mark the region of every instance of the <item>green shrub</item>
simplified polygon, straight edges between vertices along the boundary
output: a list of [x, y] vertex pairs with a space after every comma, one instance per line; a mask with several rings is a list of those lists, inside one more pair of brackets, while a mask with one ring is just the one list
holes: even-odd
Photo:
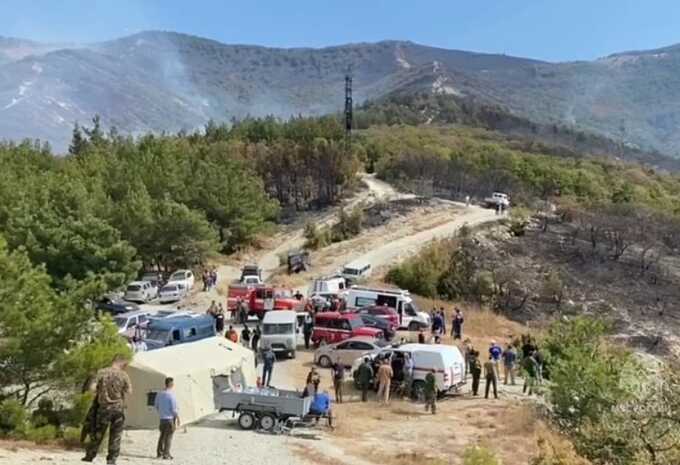
[[65, 421], [67, 425], [78, 427], [82, 424], [85, 419], [94, 398], [94, 394], [90, 392], [83, 393], [79, 393], [74, 396], [72, 400], [72, 407], [66, 412]]
[[477, 446], [473, 446], [465, 449], [463, 453], [463, 465], [501, 465], [501, 463], [494, 453], [485, 447]]
[[34, 427], [32, 426], [27, 429], [24, 435], [25, 439], [29, 441], [34, 442], [38, 444], [42, 444], [53, 441], [57, 439], [58, 431], [57, 427], [53, 425], [44, 425], [46, 426]]
[[23, 435], [27, 424], [28, 414], [26, 410], [19, 401], [13, 399], [9, 399], [0, 403], [0, 432], [4, 435], [14, 435], [16, 434]]

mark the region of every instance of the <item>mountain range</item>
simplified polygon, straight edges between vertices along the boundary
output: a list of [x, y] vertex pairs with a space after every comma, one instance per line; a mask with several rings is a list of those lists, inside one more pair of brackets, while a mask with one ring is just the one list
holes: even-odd
[[678, 157], [680, 148], [680, 45], [649, 51], [626, 52], [591, 61], [553, 63], [517, 57], [442, 49], [401, 41], [352, 44], [322, 48], [273, 48], [245, 45], [230, 45], [180, 33], [153, 31], [95, 44], [44, 44], [22, 39], [0, 38], [0, 139], [37, 138], [51, 142], [58, 151], [66, 150], [74, 122], [87, 123], [97, 113], [105, 124], [127, 133], [192, 130], [212, 119], [221, 121], [249, 116], [319, 115], [339, 111], [344, 103], [344, 75], [351, 72], [355, 103], [397, 94], [427, 93], [457, 96], [500, 106], [517, 115], [540, 123], [565, 125]]

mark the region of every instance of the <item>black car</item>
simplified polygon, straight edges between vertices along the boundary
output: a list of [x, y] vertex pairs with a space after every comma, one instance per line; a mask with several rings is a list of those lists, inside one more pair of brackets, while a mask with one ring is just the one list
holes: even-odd
[[391, 340], [395, 336], [396, 332], [392, 327], [391, 323], [387, 320], [383, 318], [379, 318], [372, 315], [359, 313], [359, 314], [365, 326], [371, 327], [382, 330], [385, 336], [385, 340]]
[[109, 296], [105, 295], [100, 300], [96, 302], [95, 307], [97, 311], [108, 313], [112, 315], [115, 315], [132, 311], [138, 310], [139, 308], [137, 304], [123, 300], [122, 298], [114, 296]]

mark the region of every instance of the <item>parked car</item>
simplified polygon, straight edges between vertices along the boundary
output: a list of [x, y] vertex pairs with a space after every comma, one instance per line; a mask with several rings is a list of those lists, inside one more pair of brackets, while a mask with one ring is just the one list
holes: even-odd
[[427, 313], [419, 311], [410, 295], [409, 291], [398, 289], [385, 289], [356, 286], [352, 286], [348, 291], [346, 297], [347, 309], [358, 309], [369, 306], [385, 306], [394, 309], [401, 318], [400, 327], [412, 331], [417, 331], [421, 329], [430, 327], [431, 324], [430, 317]]
[[343, 268], [340, 274], [349, 283], [353, 284], [362, 281], [371, 275], [372, 268], [370, 263], [362, 260], [358, 260], [353, 262], [346, 264]]
[[260, 340], [262, 345], [271, 347], [274, 352], [282, 352], [286, 354], [291, 358], [295, 358], [296, 354], [297, 338], [297, 327], [298, 321], [296, 312], [289, 310], [268, 311], [264, 316], [262, 323], [262, 335]]
[[365, 336], [378, 339], [384, 338], [384, 334], [381, 330], [369, 327], [365, 325], [358, 314], [354, 313], [322, 312], [315, 315], [314, 327], [311, 338], [312, 342], [316, 345], [323, 343], [329, 344], [342, 341], [357, 336]]
[[[421, 399], [423, 395], [426, 374], [434, 369], [437, 389], [440, 394], [456, 390], [465, 384], [465, 363], [463, 355], [456, 346], [425, 344], [405, 344], [400, 346], [385, 348], [378, 352], [373, 352], [367, 355], [374, 363], [388, 356], [392, 360], [393, 369], [403, 365], [403, 358], [405, 353], [409, 353], [413, 361], [414, 366], [412, 392], [414, 398]], [[357, 357], [352, 366], [352, 371], [354, 375], [365, 357]], [[403, 372], [395, 370], [393, 382], [403, 381]]]
[[129, 301], [146, 303], [156, 298], [158, 294], [158, 288], [154, 287], [149, 281], [136, 281], [129, 284], [128, 285], [125, 292], [124, 299]]
[[168, 283], [183, 283], [189, 292], [194, 286], [195, 278], [193, 272], [190, 270], [177, 270], [171, 274], [168, 280]]
[[134, 303], [126, 301], [120, 297], [111, 295], [103, 295], [95, 304], [95, 309], [113, 315], [137, 310], [140, 308]]
[[135, 335], [139, 330], [145, 330], [149, 322], [150, 312], [142, 310], [138, 310], [130, 312], [124, 313], [115, 316], [113, 320], [118, 328], [118, 334], [125, 335], [130, 337]]
[[215, 336], [216, 334], [214, 319], [208, 315], [197, 315], [172, 318], [152, 319], [148, 327], [147, 334], [145, 340], [149, 351], [167, 346], [191, 342]]
[[170, 282], [162, 287], [159, 292], [159, 303], [177, 302], [187, 295], [188, 291], [184, 282]]
[[399, 326], [399, 316], [396, 310], [385, 305], [373, 305], [365, 307], [359, 309], [358, 312], [361, 315], [370, 315], [388, 321], [395, 331]]
[[358, 336], [337, 343], [320, 346], [314, 353], [314, 363], [324, 368], [328, 368], [335, 363], [341, 363], [345, 366], [350, 367], [356, 359], [366, 354], [379, 352], [386, 344], [383, 340], [378, 340], [372, 337]]
[[388, 341], [392, 340], [396, 333], [397, 326], [394, 325], [388, 320], [364, 313], [365, 314], [359, 313], [360, 316], [365, 326], [375, 328], [381, 330]]
[[149, 272], [144, 272], [139, 280], [149, 282], [154, 286], [158, 288], [162, 288], [165, 283], [162, 273], [154, 271]]
[[239, 281], [244, 284], [252, 283], [257, 284], [261, 284], [264, 282], [262, 278], [262, 271], [260, 267], [256, 264], [252, 264], [243, 266], [241, 270], [241, 276]]

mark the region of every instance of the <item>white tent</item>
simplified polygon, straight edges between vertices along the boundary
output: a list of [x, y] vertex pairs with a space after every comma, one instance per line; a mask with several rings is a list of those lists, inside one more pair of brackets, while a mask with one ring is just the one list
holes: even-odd
[[126, 418], [126, 425], [133, 428], [157, 428], [159, 420], [154, 407], [155, 394], [163, 389], [166, 376], [174, 378], [179, 414], [182, 424], [190, 423], [215, 412], [213, 389], [213, 376], [231, 376], [232, 382], [247, 386], [254, 386], [256, 382], [256, 374], [254, 364], [254, 355], [251, 350], [220, 337], [206, 339], [136, 354], [126, 370], [131, 380], [133, 392], [127, 401]]

